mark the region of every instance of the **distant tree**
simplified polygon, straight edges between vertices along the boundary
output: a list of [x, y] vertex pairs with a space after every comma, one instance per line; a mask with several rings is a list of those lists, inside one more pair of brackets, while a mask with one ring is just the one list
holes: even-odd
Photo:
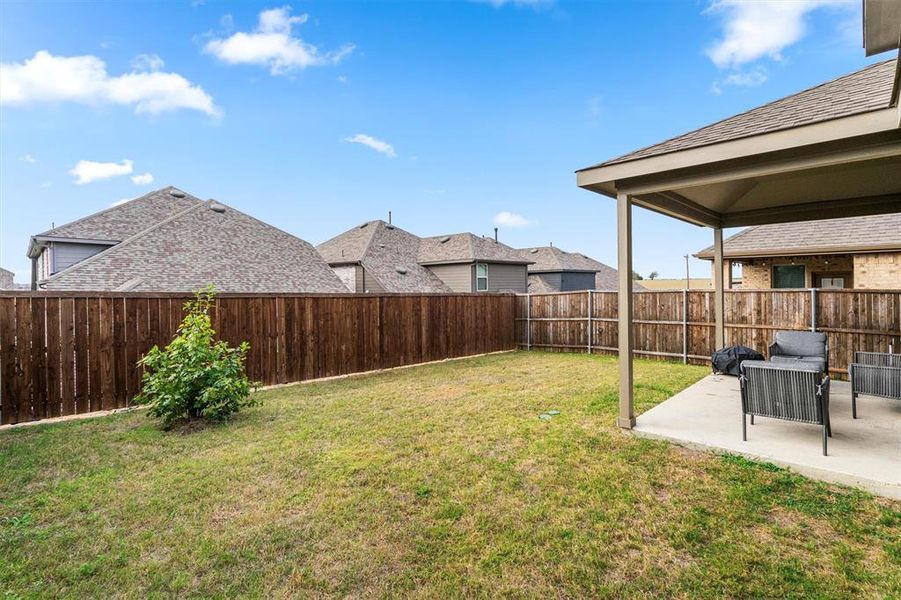
[[644, 278], [637, 272], [636, 271], [632, 271], [632, 279], [635, 280], [643, 280]]
[[648, 279], [651, 280], [657, 279], [659, 277], [659, 273], [657, 271], [653, 271], [648, 275]]

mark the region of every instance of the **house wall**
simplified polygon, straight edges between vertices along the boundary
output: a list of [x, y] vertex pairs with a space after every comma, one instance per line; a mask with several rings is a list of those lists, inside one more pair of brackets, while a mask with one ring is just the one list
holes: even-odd
[[742, 261], [742, 289], [769, 289], [772, 285], [772, 266], [777, 265], [787, 265], [792, 264], [805, 266], [805, 287], [814, 287], [814, 274], [843, 273], [852, 273], [852, 286], [856, 289], [901, 289], [901, 253], [876, 253], [856, 255], [828, 255], [801, 257], [783, 257], [756, 259]]
[[882, 253], [878, 254], [865, 254], [853, 256], [854, 272], [854, 284], [856, 289], [901, 289], [901, 253]]
[[[512, 291], [523, 293], [527, 292], [527, 265], [515, 265], [500, 263], [488, 263], [488, 292]], [[473, 279], [473, 289], [475, 289], [475, 284]]]
[[14, 288], [14, 273], [5, 269], [0, 268], [0, 290], [10, 290]]
[[565, 272], [562, 274], [561, 291], [574, 291], [595, 289], [595, 273]]
[[111, 246], [106, 245], [75, 243], [53, 242], [50, 248], [50, 274], [56, 273], [104, 250]]
[[357, 290], [361, 292], [370, 293], [378, 293], [385, 292], [385, 289], [377, 279], [369, 274], [364, 267], [360, 266], [357, 272]]
[[341, 281], [348, 289], [351, 292], [357, 292], [359, 288], [357, 286], [357, 270], [363, 271], [358, 266], [352, 265], [346, 265], [344, 266], [338, 266], [332, 267], [332, 269]]
[[[470, 264], [452, 264], [450, 265], [432, 265], [427, 267], [447, 285], [455, 292], [467, 293], [473, 291], [475, 286], [474, 281], [474, 265]], [[489, 286], [490, 284], [490, 273], [489, 275]]]

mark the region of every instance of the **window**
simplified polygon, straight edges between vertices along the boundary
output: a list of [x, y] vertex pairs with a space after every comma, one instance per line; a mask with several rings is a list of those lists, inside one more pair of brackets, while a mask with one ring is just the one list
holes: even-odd
[[488, 291], [488, 268], [487, 264], [481, 263], [476, 263], [476, 291]]
[[778, 265], [773, 267], [773, 288], [805, 288], [805, 267], [802, 265]]
[[819, 288], [830, 288], [835, 289], [852, 288], [853, 274], [849, 272], [813, 273], [813, 286]]

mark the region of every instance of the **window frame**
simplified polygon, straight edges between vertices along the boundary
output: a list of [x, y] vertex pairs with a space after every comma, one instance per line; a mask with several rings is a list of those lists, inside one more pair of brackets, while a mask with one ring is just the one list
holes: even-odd
[[[772, 266], [771, 275], [771, 289], [803, 289], [807, 287], [807, 269], [806, 265], [792, 264], [780, 264]], [[802, 277], [802, 285], [799, 287], [777, 287], [776, 271], [781, 268], [801, 269]]]
[[[489, 284], [488, 267], [487, 263], [476, 262], [475, 265], [475, 292], [487, 292]], [[480, 281], [484, 279], [484, 288], [480, 288]], [[484, 268], [484, 275], [480, 275], [480, 268]]]

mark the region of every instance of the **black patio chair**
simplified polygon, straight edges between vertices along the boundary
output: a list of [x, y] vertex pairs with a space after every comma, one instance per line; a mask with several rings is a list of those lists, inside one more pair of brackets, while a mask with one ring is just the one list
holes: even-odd
[[901, 400], [901, 354], [894, 354], [871, 352], [855, 352], [853, 361], [849, 366], [849, 371], [852, 387], [852, 418], [857, 418], [856, 402], [859, 394], [863, 394]]
[[821, 425], [823, 432], [822, 444], [823, 456], [827, 455], [827, 437], [831, 437], [831, 428], [829, 416], [829, 376], [815, 365], [801, 362], [794, 364], [777, 363], [764, 361], [744, 361], [741, 366], [742, 374], [740, 379], [743, 420], [742, 434], [743, 440], [747, 442], [747, 415], [751, 415], [751, 422], [753, 426], [755, 415], [792, 421]]

